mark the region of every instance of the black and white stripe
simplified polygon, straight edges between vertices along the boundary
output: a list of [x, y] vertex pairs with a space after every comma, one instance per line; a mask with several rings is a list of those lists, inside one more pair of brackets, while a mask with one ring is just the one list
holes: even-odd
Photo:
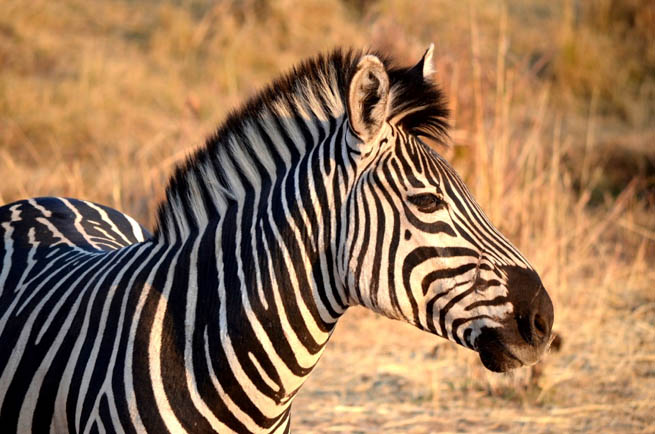
[[449, 164], [421, 141], [422, 136], [442, 141], [446, 126], [443, 96], [432, 80], [432, 48], [415, 67], [397, 68], [377, 54], [339, 51], [304, 62], [232, 114], [204, 146], [174, 173], [158, 215], [158, 224], [153, 236], [127, 216], [103, 206], [73, 199], [43, 198], [21, 201], [0, 207], [0, 235], [4, 241], [0, 256], [0, 421], [3, 432], [288, 432], [290, 403], [319, 358], [340, 315], [356, 303], [474, 349], [488, 368], [501, 371], [536, 361], [549, 342], [553, 308], [535, 272], [517, 250], [489, 222]]

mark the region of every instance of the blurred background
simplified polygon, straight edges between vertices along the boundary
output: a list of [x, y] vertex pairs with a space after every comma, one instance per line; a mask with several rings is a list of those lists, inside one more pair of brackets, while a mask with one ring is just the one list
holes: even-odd
[[497, 431], [528, 432], [654, 432], [655, 415], [655, 2], [649, 0], [421, 1], [379, 0], [252, 0], [248, 1], [0, 0], [0, 204], [31, 196], [57, 195], [87, 199], [121, 209], [152, 229], [155, 211], [173, 166], [210, 134], [230, 110], [299, 60], [337, 46], [372, 47], [394, 56], [400, 64], [415, 64], [431, 41], [436, 43], [437, 79], [447, 94], [452, 115], [451, 143], [436, 148], [454, 164], [494, 223], [516, 243], [539, 272], [555, 304], [557, 341], [542, 363], [505, 376], [486, 372], [473, 352], [357, 308], [343, 317], [321, 362], [294, 404], [293, 425], [295, 432], [388, 432]]

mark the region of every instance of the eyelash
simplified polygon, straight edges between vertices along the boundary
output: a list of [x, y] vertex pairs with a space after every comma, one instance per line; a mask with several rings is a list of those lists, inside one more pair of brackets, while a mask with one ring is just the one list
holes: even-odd
[[423, 193], [414, 195], [408, 197], [409, 202], [416, 206], [420, 212], [427, 213], [432, 213], [447, 207], [447, 204], [441, 196], [430, 193]]

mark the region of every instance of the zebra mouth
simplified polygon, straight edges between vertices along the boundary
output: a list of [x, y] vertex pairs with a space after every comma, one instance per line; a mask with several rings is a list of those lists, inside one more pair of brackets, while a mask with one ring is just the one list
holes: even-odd
[[510, 351], [510, 350], [502, 341], [498, 333], [490, 329], [483, 331], [476, 341], [476, 349], [484, 366], [491, 371], [496, 372], [506, 372], [525, 365], [526, 363]]
[[484, 351], [480, 350], [479, 353], [481, 361], [486, 368], [494, 372], [506, 372], [524, 365], [524, 363], [510, 352], [504, 348], [501, 347], [498, 351]]

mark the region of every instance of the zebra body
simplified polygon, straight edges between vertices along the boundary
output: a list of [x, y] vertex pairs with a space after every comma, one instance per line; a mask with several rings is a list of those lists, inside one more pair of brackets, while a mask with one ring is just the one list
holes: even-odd
[[518, 251], [490, 224], [452, 168], [419, 139], [423, 136], [441, 140], [447, 126], [441, 93], [431, 79], [431, 48], [414, 68], [395, 68], [375, 54], [338, 51], [303, 63], [229, 117], [215, 135], [172, 176], [153, 236], [119, 211], [75, 199], [44, 198], [22, 201], [0, 207], [0, 234], [5, 241], [0, 256], [0, 426], [8, 432], [288, 432], [290, 402], [322, 354], [336, 322], [349, 306], [359, 304], [476, 350], [487, 368], [502, 371], [536, 361], [549, 343], [553, 307], [535, 272]]

